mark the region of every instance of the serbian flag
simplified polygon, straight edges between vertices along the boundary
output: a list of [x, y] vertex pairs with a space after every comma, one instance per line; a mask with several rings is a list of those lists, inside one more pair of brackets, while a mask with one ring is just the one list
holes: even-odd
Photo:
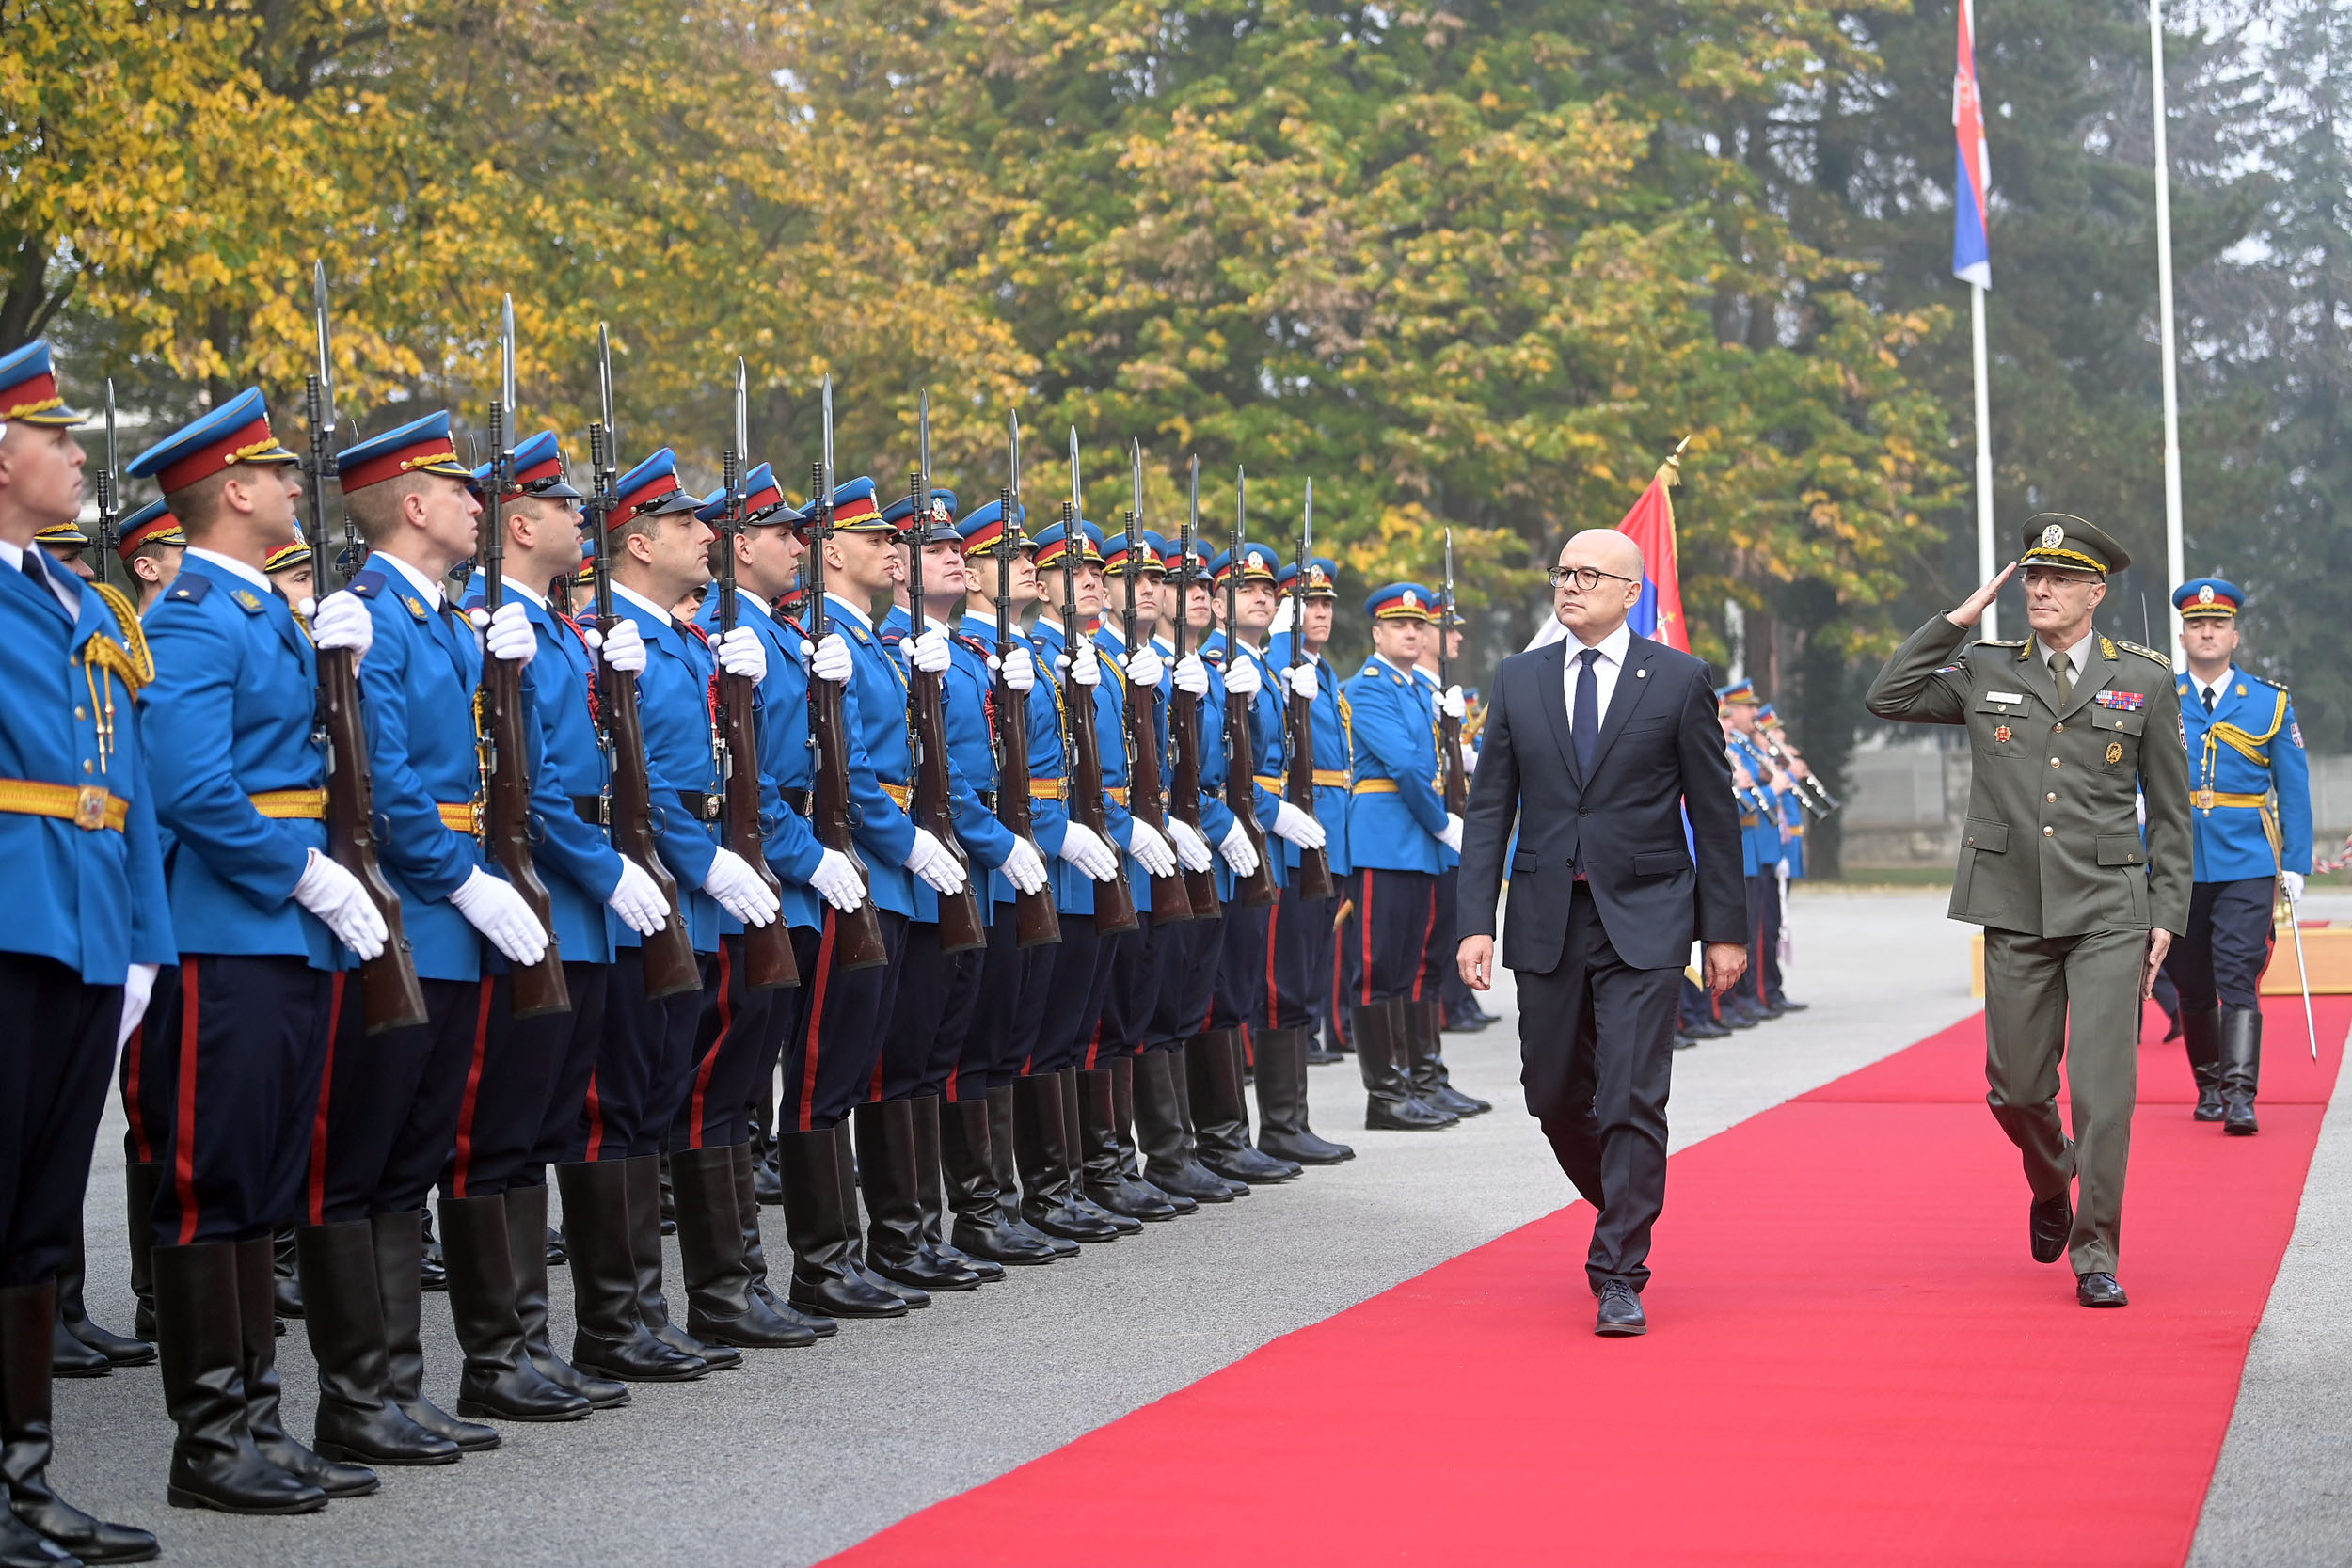
[[1974, 58], [1973, 29], [1973, 0], [1959, 0], [1957, 58], [1954, 82], [1953, 117], [1959, 161], [1955, 185], [1955, 221], [1952, 267], [1955, 277], [1983, 289], [1991, 285], [1986, 223], [1989, 180], [1983, 110]]
[[1642, 594], [1628, 615], [1628, 624], [1636, 634], [1686, 653], [1691, 650], [1678, 579], [1678, 554], [1669, 490], [1678, 482], [1679, 449], [1661, 467], [1617, 528], [1638, 545], [1645, 562]]

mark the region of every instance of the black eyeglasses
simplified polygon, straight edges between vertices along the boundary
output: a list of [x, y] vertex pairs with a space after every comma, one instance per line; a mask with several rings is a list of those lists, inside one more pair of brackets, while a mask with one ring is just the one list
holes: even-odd
[[1624, 582], [1639, 582], [1639, 578], [1603, 572], [1592, 567], [1570, 567], [1553, 566], [1547, 574], [1550, 585], [1556, 589], [1571, 582], [1578, 591], [1590, 593], [1597, 590], [1604, 579]]

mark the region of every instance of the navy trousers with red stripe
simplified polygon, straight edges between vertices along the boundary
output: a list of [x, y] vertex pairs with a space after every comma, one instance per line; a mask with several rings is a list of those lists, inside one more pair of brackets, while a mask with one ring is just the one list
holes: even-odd
[[425, 1024], [367, 1035], [361, 985], [344, 983], [311, 1124], [310, 1165], [301, 1213], [306, 1224], [332, 1224], [421, 1208], [449, 1158], [483, 1010], [482, 987], [476, 982], [421, 980], [428, 1017]]
[[439, 1179], [444, 1196], [457, 1198], [494, 1196], [515, 1186], [544, 1185], [546, 1156], [541, 1154], [558, 1100], [569, 1104], [561, 1128], [566, 1137], [576, 1124], [599, 1046], [608, 965], [566, 961], [564, 967], [571, 1011], [518, 1020], [513, 1014], [509, 975], [485, 976], [480, 983], [487, 1007], [478, 1006], [473, 1053], [469, 1063], [453, 1152]]
[[1350, 879], [1357, 908], [1351, 926], [1358, 971], [1345, 1002], [1353, 1006], [1402, 999], [1417, 999], [1422, 995], [1424, 962], [1438, 917], [1436, 874], [1416, 871], [1359, 867]]
[[1119, 1057], [1131, 1057], [1141, 1049], [1153, 1018], [1164, 978], [1168, 954], [1176, 950], [1184, 923], [1157, 924], [1149, 911], [1138, 911], [1139, 929], [1108, 939], [1108, 974], [1102, 1010], [1079, 1065], [1092, 1069]]
[[[955, 1101], [981, 1099], [989, 1087], [1009, 1084], [1021, 1073], [1034, 1052], [1059, 943], [1020, 948], [1013, 903], [1005, 900], [994, 905], [985, 957], [980, 968], [971, 1022], [965, 1033], [957, 1069], [945, 1085], [946, 1098]], [[1073, 921], [1090, 921], [1091, 916], [1065, 916], [1063, 930]]]
[[694, 1047], [704, 1002], [716, 963], [715, 955], [698, 954], [704, 979], [703, 989], [657, 1000], [646, 995], [642, 957], [637, 949], [621, 950], [610, 973], [596, 1062], [566, 1158], [573, 1163], [622, 1160], [660, 1153], [671, 1121], [684, 1099], [694, 1060]]
[[667, 1138], [669, 1149], [730, 1147], [749, 1141], [752, 1102], [775, 1070], [794, 1004], [793, 987], [749, 990], [744, 980], [744, 939], [740, 934], [723, 936], [712, 980], [702, 995], [690, 1083]]
[[1222, 954], [1224, 915], [1182, 923], [1168, 928], [1164, 947], [1168, 959], [1144, 1046], [1146, 1050], [1168, 1050], [1210, 1027], [1215, 1002], [1214, 993]]
[[[615, 964], [566, 963], [566, 983], [573, 1005], [562, 1051], [554, 1065], [536, 1135], [511, 1184], [520, 1186], [545, 1185], [548, 1165], [567, 1159], [580, 1130], [583, 1108], [601, 1051], [605, 1014]], [[634, 954], [625, 954], [624, 960], [643, 970]]]
[[87, 986], [76, 972], [47, 957], [0, 952], [0, 1288], [38, 1284], [54, 1277], [81, 1237], [83, 1199], [114, 1058], [121, 1009], [121, 986]]
[[157, 1027], [156, 1010], [167, 1004], [179, 984], [177, 965], [162, 967], [156, 978], [148, 1012], [123, 1045], [119, 1069], [119, 1083], [126, 1121], [124, 1140], [126, 1161], [135, 1164], [160, 1163], [170, 1125], [172, 1100], [176, 1085], [176, 1037], [172, 1031]]
[[897, 989], [910, 922], [890, 911], [877, 911], [889, 964], [846, 973], [835, 962], [835, 914], [828, 907], [821, 930], [795, 927], [792, 938], [803, 982], [794, 992], [793, 1021], [785, 1041], [783, 1087], [776, 1113], [780, 1131], [815, 1131], [837, 1125], [858, 1104], [869, 1100]]
[[1288, 1029], [1318, 1027], [1328, 1009], [1331, 977], [1332, 916], [1335, 899], [1305, 900], [1294, 887], [1284, 887], [1273, 913], [1268, 948], [1267, 983], [1263, 1007], [1250, 1021], [1253, 1026]]
[[1035, 1047], [1024, 1070], [1035, 1073], [1050, 1073], [1081, 1064], [1093, 1038], [1109, 987], [1114, 946], [1096, 930], [1091, 914], [1063, 914], [1061, 942], [1055, 949]]
[[938, 924], [911, 922], [884, 1043], [869, 1098], [879, 1101], [914, 1099], [943, 1095], [951, 1077], [958, 1076], [980, 995], [984, 967], [991, 955], [986, 948], [950, 955], [941, 951]]
[[1446, 976], [1458, 974], [1454, 962], [1454, 953], [1457, 944], [1458, 914], [1458, 865], [1446, 867], [1436, 879], [1432, 921], [1425, 942], [1421, 969], [1412, 996], [1412, 1000], [1443, 1000]]
[[1273, 906], [1252, 906], [1237, 902], [1227, 904], [1221, 924], [1219, 962], [1209, 1027], [1219, 1030], [1263, 1022], [1267, 987], [1266, 969]]
[[321, 1081], [334, 1022], [339, 976], [295, 956], [185, 955], [178, 968], [163, 971], [137, 1038], [125, 1049], [126, 1104], [136, 1060], [140, 1135], [164, 1167], [153, 1215], [156, 1243], [167, 1245], [242, 1240], [260, 1235], [300, 1216]]

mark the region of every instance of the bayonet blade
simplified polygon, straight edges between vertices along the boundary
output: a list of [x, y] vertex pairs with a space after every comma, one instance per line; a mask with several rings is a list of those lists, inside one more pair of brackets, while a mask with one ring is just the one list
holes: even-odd
[[336, 427], [335, 390], [330, 350], [327, 282], [323, 259], [314, 260], [313, 290], [314, 301], [314, 331], [318, 375], [321, 388], [322, 414], [321, 428], [330, 437]]
[[[1073, 517], [1083, 519], [1083, 511], [1081, 479], [1081, 463], [1078, 438], [1073, 425], [1070, 426], [1069, 442], [1069, 459]], [[1070, 559], [1069, 545], [1065, 542], [1065, 559]]]
[[[1015, 503], [1019, 502], [1022, 491], [1021, 430], [1017, 410], [1009, 414], [1009, 448], [1010, 491]], [[1008, 527], [1011, 526], [1011, 519], [1007, 519]]]
[[[930, 435], [928, 388], [920, 391], [918, 418], [918, 468], [922, 475], [922, 483], [928, 499], [931, 466], [930, 451]], [[917, 519], [918, 527], [922, 526], [921, 520]]]
[[821, 456], [823, 495], [816, 499], [818, 502], [829, 506], [831, 490], [834, 486], [834, 456], [833, 392], [830, 373], [826, 372], [821, 384]]
[[1301, 550], [1302, 557], [1311, 556], [1312, 536], [1312, 481], [1311, 476], [1306, 482]]
[[746, 364], [742, 357], [739, 356], [735, 387], [735, 449], [740, 461], [748, 467], [748, 384]]
[[503, 295], [501, 333], [501, 406], [511, 421], [516, 406], [516, 335], [514, 310], [511, 294]]
[[1142, 466], [1139, 439], [1131, 437], [1131, 495], [1132, 506], [1140, 524], [1143, 510], [1142, 494]]
[[117, 406], [113, 381], [109, 376], [104, 383], [105, 448], [105, 469], [110, 482], [119, 470], [117, 427]]
[[606, 325], [600, 322], [597, 328], [598, 341], [599, 390], [603, 425], [607, 440], [611, 447], [612, 463], [616, 471], [620, 467], [620, 449], [614, 414], [612, 379], [609, 338]]

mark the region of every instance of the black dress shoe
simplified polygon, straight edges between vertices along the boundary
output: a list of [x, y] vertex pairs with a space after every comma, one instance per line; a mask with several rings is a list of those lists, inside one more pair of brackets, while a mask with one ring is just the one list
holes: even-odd
[[2094, 1272], [2079, 1275], [2077, 1281], [2077, 1300], [2079, 1305], [2088, 1307], [2121, 1307], [2128, 1305], [2128, 1298], [2112, 1273]]
[[1637, 1292], [1627, 1282], [1612, 1279], [1601, 1290], [1595, 1326], [1596, 1335], [1603, 1337], [1632, 1337], [1646, 1334], [1646, 1320]]
[[2073, 1217], [2070, 1194], [2062, 1191], [2051, 1198], [2034, 1200], [2029, 1209], [2029, 1234], [2031, 1254], [2035, 1261], [2047, 1264], [2057, 1261], [2065, 1253]]
[[1784, 1013], [1791, 1013], [1808, 1010], [1809, 1005], [1789, 1000], [1784, 996], [1775, 1000], [1772, 1006], [1775, 1016]]
[[1695, 1039], [1686, 1035], [1677, 1032], [1674, 1037], [1672, 1044], [1673, 1049], [1677, 1052], [1691, 1049], [1698, 1043]]
[[2193, 1119], [2199, 1122], [2218, 1122], [2225, 1119], [2226, 1106], [2221, 1089], [2217, 1083], [2201, 1085], [2198, 1101], [2192, 1114]]

